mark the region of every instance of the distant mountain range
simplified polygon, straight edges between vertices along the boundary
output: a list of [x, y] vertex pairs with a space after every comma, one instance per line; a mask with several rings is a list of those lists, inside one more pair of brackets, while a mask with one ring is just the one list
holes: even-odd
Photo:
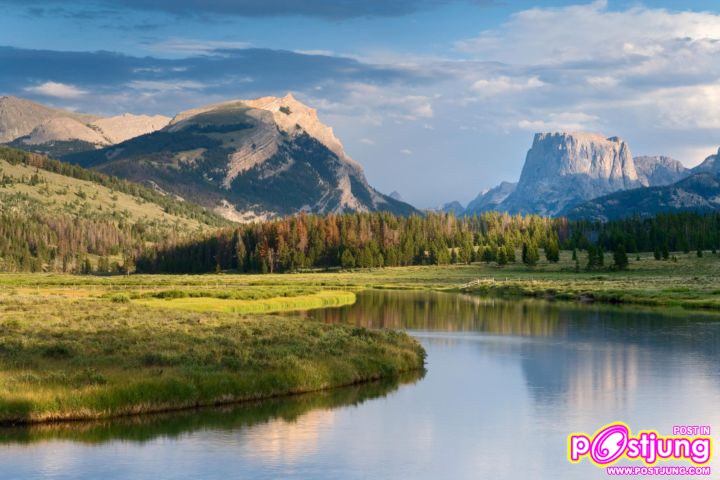
[[720, 210], [720, 150], [717, 154], [707, 157], [705, 161], [693, 169], [685, 169], [685, 177], [674, 183], [662, 185], [617, 192], [585, 202], [562, 213], [570, 218], [587, 218], [605, 221], [634, 215], [647, 216], [670, 211], [695, 211], [704, 212]]
[[380, 193], [368, 184], [361, 166], [347, 155], [331, 128], [321, 123], [314, 110], [288, 95], [284, 97], [266, 97], [253, 100], [237, 100], [202, 107], [179, 113], [173, 118], [127, 114], [106, 118], [53, 109], [16, 97], [0, 97], [0, 140], [14, 147], [55, 156], [61, 160], [148, 185], [160, 191], [196, 202], [232, 220], [249, 221], [297, 213], [303, 211], [318, 213], [383, 210], [405, 215], [418, 211], [406, 203]]
[[528, 154], [518, 183], [503, 182], [498, 186], [483, 192], [463, 209], [453, 208], [462, 215], [471, 215], [489, 211], [598, 219], [603, 220], [632, 215], [651, 215], [666, 211], [691, 210], [706, 211], [720, 209], [720, 201], [716, 187], [720, 173], [720, 162], [717, 155], [710, 156], [699, 166], [689, 169], [676, 160], [666, 156], [642, 156], [633, 158], [628, 144], [618, 137], [606, 138], [596, 133], [537, 133]]
[[[361, 166], [348, 155], [331, 128], [320, 121], [315, 110], [288, 95], [284, 97], [265, 97], [252, 100], [236, 100], [195, 108], [170, 117], [126, 114], [106, 118], [48, 107], [17, 97], [0, 97], [0, 143], [28, 151], [40, 153], [149, 186], [162, 193], [199, 204], [231, 220], [242, 222], [266, 219], [303, 212], [324, 213], [383, 211], [406, 215], [419, 212], [395, 193], [383, 195], [368, 184]], [[663, 211], [720, 209], [717, 187], [720, 162], [715, 154], [691, 170], [668, 156], [632, 156], [629, 145], [620, 138], [580, 132], [536, 133], [517, 183], [504, 182], [481, 193], [465, 207], [455, 200], [436, 209], [466, 216], [494, 210], [512, 213], [608, 219], [631, 215], [651, 215]]]

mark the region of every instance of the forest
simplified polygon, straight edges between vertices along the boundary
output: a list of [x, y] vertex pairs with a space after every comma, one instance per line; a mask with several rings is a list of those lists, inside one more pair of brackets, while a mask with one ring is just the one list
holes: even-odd
[[320, 216], [303, 214], [278, 220], [226, 229], [192, 240], [168, 241], [143, 252], [136, 260], [137, 271], [147, 273], [197, 273], [230, 270], [255, 273], [287, 272], [318, 268], [367, 268], [372, 267], [464, 263], [482, 261], [503, 264], [521, 261], [533, 267], [539, 259], [541, 250], [549, 262], [558, 261], [560, 250], [588, 250], [588, 262], [583, 268], [604, 267], [604, 251], [612, 252], [614, 267], [627, 268], [627, 255], [638, 252], [654, 252], [656, 260], [668, 259], [671, 252], [696, 250], [700, 256], [704, 250], [716, 251], [720, 243], [720, 214], [673, 213], [651, 218], [633, 218], [609, 222], [568, 221], [564, 218], [549, 218], [490, 212], [478, 216], [459, 218], [451, 214], [433, 213], [401, 217], [386, 213], [361, 213]]

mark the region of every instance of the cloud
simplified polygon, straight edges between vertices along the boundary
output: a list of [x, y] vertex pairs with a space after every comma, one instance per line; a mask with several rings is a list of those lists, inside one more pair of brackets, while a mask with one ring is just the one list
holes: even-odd
[[48, 97], [52, 97], [62, 99], [77, 99], [87, 94], [87, 92], [76, 87], [75, 86], [52, 81], [48, 81], [39, 85], [25, 88], [25, 91]]
[[524, 119], [520, 120], [517, 124], [518, 128], [535, 132], [542, 131], [583, 131], [596, 129], [597, 125], [598, 117], [580, 112], [562, 112], [558, 113], [550, 113], [543, 119], [534, 119], [536, 120]]
[[401, 153], [404, 155], [408, 155], [408, 156], [413, 154], [412, 150], [405, 148], [406, 149], [401, 149], [400, 152]]
[[490, 96], [499, 95], [507, 93], [513, 93], [540, 88], [545, 85], [536, 75], [528, 78], [512, 78], [505, 76], [500, 76], [495, 78], [483, 79], [479, 79], [473, 83], [471, 89], [483, 96]]
[[480, 101], [490, 122], [503, 128], [513, 125], [524, 130], [555, 128], [609, 128], [615, 130], [629, 130], [622, 136], [657, 136], [659, 131], [683, 131], [720, 129], [720, 114], [715, 106], [720, 99], [720, 15], [708, 12], [676, 11], [638, 6], [626, 9], [610, 9], [603, 0], [585, 4], [551, 8], [534, 8], [514, 13], [507, 21], [496, 28], [485, 30], [475, 37], [456, 42], [455, 49], [476, 60], [462, 76], [468, 79], [466, 102]]
[[[175, 15], [194, 17], [212, 15], [222, 16], [226, 15], [250, 17], [304, 16], [328, 19], [344, 19], [368, 17], [395, 17], [435, 8], [450, 3], [467, 3], [467, 0], [368, 0], [358, 1], [336, 0], [166, 0], [157, 0], [150, 2], [143, 0], [76, 0], [72, 2], [73, 7], [94, 12], [101, 6], [117, 9], [163, 12]], [[61, 0], [26, 0], [4, 0], [0, 3], [28, 6], [38, 8], [47, 4], [62, 5], [67, 3]], [[479, 5], [496, 3], [494, 0], [473, 0], [472, 3]]]
[[226, 50], [247, 49], [253, 46], [248, 42], [232, 41], [201, 40], [177, 38], [171, 38], [149, 45], [149, 49], [157, 52], [182, 54], [187, 55], [192, 55], [214, 53], [220, 50]]
[[[257, 49], [216, 48], [201, 55], [190, 55], [180, 58], [137, 57], [109, 52], [68, 52], [0, 47], [0, 93], [44, 97], [51, 96], [60, 100], [78, 100], [72, 105], [92, 112], [114, 114], [125, 110], [171, 114], [187, 107], [230, 98], [244, 98], [293, 92], [321, 93], [331, 104], [346, 101], [366, 102], [359, 92], [346, 86], [364, 84], [381, 98], [386, 98], [385, 87], [402, 84], [406, 90], [427, 80], [406, 69], [365, 63], [346, 57], [299, 53], [279, 50]], [[407, 96], [389, 100], [395, 114], [425, 118], [432, 115], [432, 108], [425, 98]]]

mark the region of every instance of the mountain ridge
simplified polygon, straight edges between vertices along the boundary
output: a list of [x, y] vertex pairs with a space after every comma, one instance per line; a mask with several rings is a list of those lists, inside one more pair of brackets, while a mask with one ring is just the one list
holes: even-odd
[[156, 131], [101, 149], [66, 155], [64, 160], [133, 180], [155, 185], [161, 189], [194, 200], [234, 221], [249, 221], [305, 212], [322, 213], [358, 212], [384, 210], [405, 215], [418, 212], [411, 205], [382, 194], [368, 184], [361, 166], [348, 155], [330, 127], [320, 121], [315, 110], [303, 104], [289, 94], [283, 97], [263, 97], [252, 100], [233, 100], [195, 108], [178, 113], [166, 126]]

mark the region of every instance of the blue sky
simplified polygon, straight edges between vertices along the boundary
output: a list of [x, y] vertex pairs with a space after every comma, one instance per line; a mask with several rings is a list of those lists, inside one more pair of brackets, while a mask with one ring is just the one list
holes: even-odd
[[718, 149], [720, 139], [720, 5], [714, 1], [595, 2], [478, 0], [164, 0], [155, 2], [136, 0], [56, 1], [0, 0], [0, 94], [15, 94], [57, 106], [104, 114], [124, 112], [168, 114], [213, 101], [290, 92], [318, 109], [322, 120], [333, 126], [351, 155], [364, 165], [370, 182], [382, 191], [398, 190], [404, 198], [422, 208], [457, 199], [464, 203], [501, 180], [516, 180], [535, 131], [588, 130], [626, 138], [634, 154], [669, 154], [692, 166]]

